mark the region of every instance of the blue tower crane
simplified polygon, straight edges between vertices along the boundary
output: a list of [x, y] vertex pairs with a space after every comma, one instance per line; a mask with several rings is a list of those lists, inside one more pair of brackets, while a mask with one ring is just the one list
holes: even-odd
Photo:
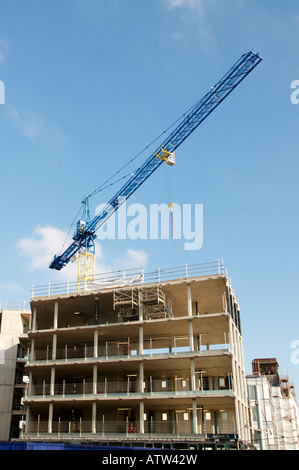
[[175, 162], [175, 151], [184, 141], [255, 68], [263, 60], [258, 53], [251, 51], [242, 56], [216, 85], [199, 101], [192, 107], [188, 114], [183, 117], [179, 124], [173, 131], [147, 159], [92, 220], [90, 220], [88, 196], [83, 202], [85, 210], [84, 220], [80, 220], [77, 225], [77, 229], [72, 242], [63, 253], [55, 256], [49, 267], [55, 270], [61, 270], [72, 260], [75, 255], [79, 254], [78, 290], [85, 289], [88, 282], [94, 281], [95, 261], [95, 244], [96, 232], [107, 220], [149, 177], [156, 170], [165, 162], [172, 166]]

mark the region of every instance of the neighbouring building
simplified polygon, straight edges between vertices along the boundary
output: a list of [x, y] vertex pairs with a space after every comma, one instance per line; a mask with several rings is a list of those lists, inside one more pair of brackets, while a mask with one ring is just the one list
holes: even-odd
[[288, 377], [280, 377], [278, 361], [274, 358], [265, 358], [252, 360], [252, 375], [247, 377], [248, 388], [252, 419], [252, 427], [254, 435], [254, 443], [259, 450], [299, 450], [299, 416], [294, 387], [289, 382]]
[[0, 441], [6, 441], [19, 437], [21, 429], [25, 419], [25, 408], [23, 403], [23, 399], [28, 381], [28, 377], [25, 372], [24, 368], [26, 361], [26, 357], [28, 345], [28, 338], [27, 333], [30, 327], [31, 311], [25, 309], [25, 306], [8, 304], [5, 304], [0, 306]]
[[30, 345], [26, 367], [30, 382], [24, 400], [26, 407], [26, 425], [22, 438], [28, 440], [54, 442], [85, 442], [109, 445], [206, 449], [238, 449], [251, 448], [250, 413], [244, 366], [243, 349], [239, 303], [220, 262], [149, 273], [126, 271], [102, 275], [85, 292], [78, 292], [69, 285], [58, 285], [46, 290], [36, 288], [31, 299], [32, 323], [28, 334]]

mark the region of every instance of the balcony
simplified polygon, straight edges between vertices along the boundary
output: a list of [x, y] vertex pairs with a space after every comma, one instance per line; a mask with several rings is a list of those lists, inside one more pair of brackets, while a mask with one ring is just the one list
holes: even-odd
[[59, 418], [54, 420], [50, 423], [38, 418], [28, 426], [27, 432], [23, 434], [23, 438], [39, 438], [52, 439], [56, 438], [67, 439], [85, 438], [94, 439], [106, 438], [107, 439], [131, 439], [136, 440], [140, 439], [177, 438], [181, 438], [207, 439], [208, 434], [219, 434], [234, 435], [236, 431], [233, 422], [221, 423], [215, 430], [215, 425], [210, 421], [203, 422], [199, 421], [197, 430], [194, 429], [193, 421], [189, 413], [173, 413], [172, 417], [168, 416], [165, 420], [158, 420], [151, 417], [146, 417], [142, 425], [138, 422], [132, 422], [127, 418], [123, 420], [106, 420], [103, 414], [101, 419], [94, 422], [80, 418], [75, 420], [62, 420]]
[[137, 341], [125, 342], [107, 342], [103, 345], [97, 347], [97, 356], [95, 356], [95, 350], [94, 346], [87, 343], [84, 346], [78, 347], [71, 345], [67, 345], [63, 348], [58, 348], [55, 353], [54, 358], [52, 349], [49, 345], [47, 348], [35, 350], [33, 354], [30, 351], [28, 363], [40, 363], [53, 361], [58, 362], [68, 362], [81, 360], [86, 361], [116, 360], [120, 358], [125, 358], [128, 360], [133, 360], [137, 358], [160, 357], [182, 357], [188, 355], [216, 355], [229, 353], [230, 349], [227, 343], [215, 345], [208, 350], [204, 345], [199, 346], [196, 351], [191, 351], [188, 345], [189, 337], [171, 337], [167, 339], [167, 347], [163, 347], [159, 338], [152, 338], [144, 341], [143, 346], [142, 355], [138, 351], [139, 349]]
[[45, 400], [49, 399], [64, 400], [84, 399], [93, 400], [128, 398], [142, 399], [152, 397], [156, 398], [161, 397], [192, 397], [225, 396], [233, 394], [232, 379], [230, 375], [226, 378], [220, 377], [207, 378], [196, 374], [193, 388], [191, 377], [185, 378], [174, 377], [167, 379], [155, 379], [152, 377], [148, 377], [141, 387], [136, 379], [128, 377], [126, 381], [113, 381], [106, 378], [102, 381], [94, 384], [93, 382], [84, 380], [80, 383], [57, 383], [52, 386], [44, 381], [42, 385], [33, 385], [30, 397], [26, 395], [26, 400], [32, 400], [36, 401], [40, 399]]

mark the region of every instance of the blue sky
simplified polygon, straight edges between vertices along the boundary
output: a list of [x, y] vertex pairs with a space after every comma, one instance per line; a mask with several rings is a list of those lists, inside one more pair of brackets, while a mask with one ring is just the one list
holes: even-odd
[[[299, 1], [286, 0], [130, 0], [2, 0], [0, 7], [0, 79], [5, 85], [5, 104], [0, 104], [1, 154], [1, 260], [0, 299], [13, 302], [30, 300], [31, 286], [75, 279], [74, 265], [58, 273], [47, 269], [52, 256], [59, 250], [78, 210], [83, 196], [94, 190], [162, 132], [208, 91], [229, 69], [243, 53], [254, 50], [261, 54], [263, 62], [177, 151], [175, 168], [163, 166], [135, 193], [130, 202], [148, 205], [153, 203], [204, 204], [204, 246], [198, 251], [184, 251], [183, 241], [163, 240], [106, 240], [97, 245], [97, 266], [99, 270], [145, 265], [146, 270], [223, 259], [241, 304], [246, 372], [251, 373], [251, 360], [256, 357], [277, 357], [282, 374], [288, 374], [299, 390], [298, 365], [291, 362], [291, 343], [299, 339], [297, 295], [299, 282], [298, 269], [298, 150], [299, 106], [291, 103], [291, 83], [299, 78]], [[117, 184], [108, 193], [101, 193], [91, 199], [91, 212], [118, 189]], [[137, 166], [149, 155], [145, 152], [136, 161]]]

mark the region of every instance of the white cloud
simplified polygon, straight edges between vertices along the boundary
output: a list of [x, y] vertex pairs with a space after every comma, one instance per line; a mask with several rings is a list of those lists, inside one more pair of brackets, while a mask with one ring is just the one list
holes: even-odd
[[26, 292], [25, 289], [18, 284], [14, 282], [10, 282], [5, 284], [0, 284], [0, 289], [2, 289], [8, 291], [12, 291], [24, 293]]
[[41, 227], [40, 226], [35, 228], [32, 238], [24, 238], [18, 241], [17, 246], [21, 253], [22, 254], [27, 256], [30, 258], [29, 267], [31, 269], [42, 269], [49, 265], [52, 257], [60, 250], [64, 243], [66, 238], [66, 233], [63, 231], [51, 226]]
[[43, 121], [41, 117], [39, 115], [35, 114], [29, 114], [23, 119], [22, 126], [23, 134], [27, 137], [32, 140], [35, 140], [40, 133], [43, 127]]
[[148, 260], [148, 255], [145, 251], [141, 250], [138, 250], [128, 249], [122, 258], [114, 260], [114, 264], [117, 269], [130, 269], [146, 267]]
[[184, 41], [186, 38], [186, 34], [184, 34], [177, 32], [173, 32], [171, 35], [173, 39], [177, 40], [178, 41]]
[[[68, 244], [67, 233], [64, 231], [52, 226], [39, 226], [35, 228], [32, 237], [20, 239], [16, 245], [21, 255], [25, 256], [29, 259], [27, 267], [31, 270], [47, 269], [55, 254], [62, 252], [62, 247], [67, 248]], [[122, 258], [117, 259], [112, 259], [110, 263], [106, 264], [102, 248], [100, 244], [96, 241], [96, 274], [122, 269], [128, 269], [146, 266], [148, 259], [148, 254], [141, 250], [128, 249]], [[70, 263], [60, 271], [61, 275], [64, 279], [71, 280], [77, 279], [77, 262]]]
[[[43, 227], [39, 226], [34, 229], [32, 237], [20, 239], [17, 244], [17, 247], [21, 255], [28, 258], [27, 268], [31, 271], [42, 270], [48, 270], [50, 262], [51, 262], [55, 254], [60, 252], [67, 238], [67, 233], [61, 230], [51, 226], [45, 226]], [[71, 280], [76, 279], [77, 273], [77, 268], [76, 263], [69, 263], [65, 268], [61, 270], [61, 276], [65, 280]]]
[[20, 113], [15, 109], [10, 109], [8, 115], [11, 120], [16, 127], [21, 131], [23, 135], [33, 141], [35, 141], [42, 133], [44, 129], [44, 123], [42, 117], [36, 113], [30, 113], [26, 112], [24, 113]]
[[209, 5], [214, 5], [216, 1], [217, 0], [164, 0], [164, 4], [167, 9], [169, 10], [173, 10], [177, 8], [182, 8], [180, 9], [189, 10], [191, 13], [195, 13], [201, 18], [205, 17], [206, 9]]
[[172, 9], [179, 7], [187, 7], [193, 9], [202, 10], [204, 4], [206, 0], [165, 0], [165, 4], [167, 8]]
[[40, 114], [33, 112], [23, 111], [21, 112], [13, 108], [6, 107], [6, 116], [21, 133], [27, 138], [34, 142], [42, 141], [52, 145], [58, 146], [62, 143], [64, 143], [67, 139], [64, 133], [57, 126], [46, 123]]
[[211, 25], [208, 19], [209, 9], [216, 6], [217, 0], [163, 0], [163, 5], [166, 10], [171, 11], [179, 10], [183, 22], [181, 26], [182, 31], [175, 31], [171, 33], [172, 38], [177, 41], [182, 41], [186, 42], [192, 38], [199, 38], [203, 48], [207, 50], [213, 45], [215, 38], [211, 31]]

